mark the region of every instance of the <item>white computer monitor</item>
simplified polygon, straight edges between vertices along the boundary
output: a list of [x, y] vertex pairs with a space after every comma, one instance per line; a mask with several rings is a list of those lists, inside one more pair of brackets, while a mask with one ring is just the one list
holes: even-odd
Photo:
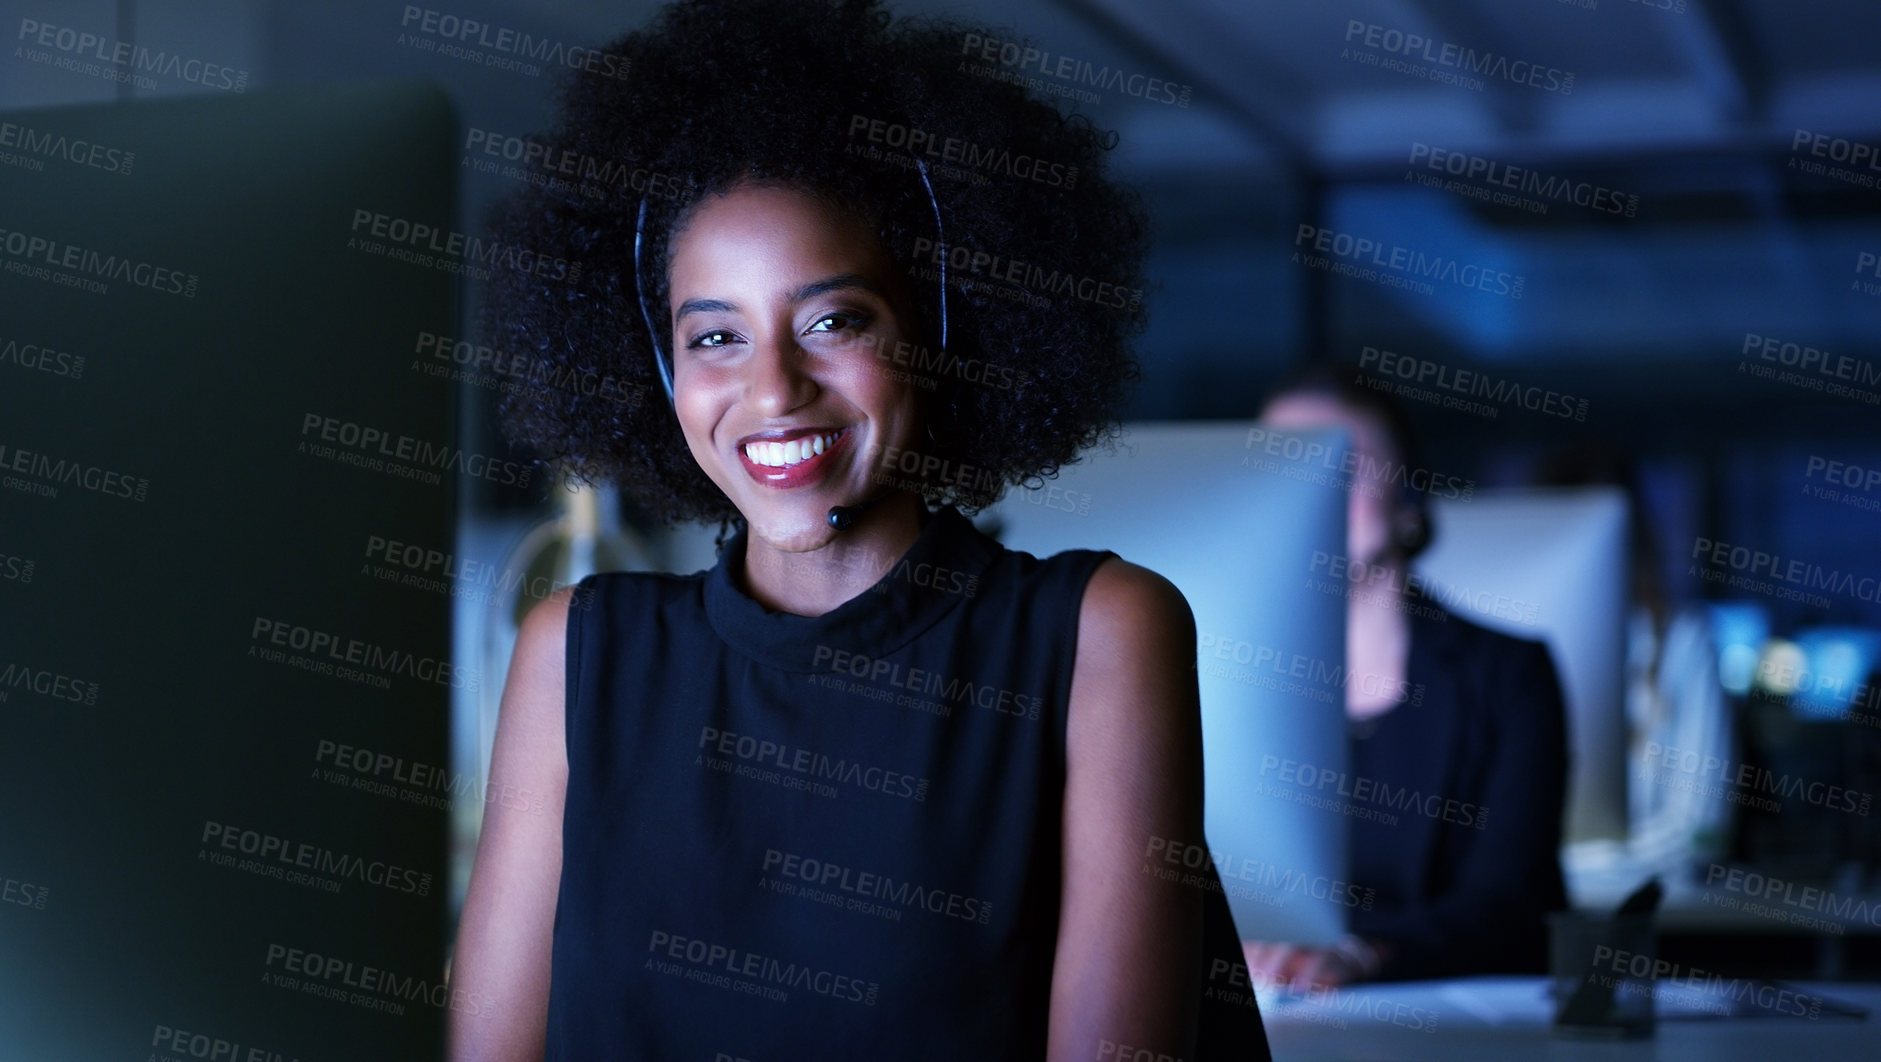
[[1014, 492], [977, 521], [1010, 547], [1042, 556], [1072, 548], [1106, 548], [1171, 580], [1184, 594], [1196, 618], [1204, 749], [1206, 834], [1241, 938], [1325, 945], [1339, 940], [1360, 894], [1347, 882], [1346, 812], [1316, 784], [1322, 771], [1345, 773], [1347, 760], [1343, 686], [1346, 583], [1314, 568], [1345, 551], [1344, 433], [1334, 430], [1279, 435], [1248, 421], [1131, 424], [1114, 451], [1100, 448], [1038, 490]]
[[1626, 766], [1627, 728], [1624, 705], [1629, 573], [1627, 542], [1629, 511], [1624, 491], [1610, 487], [1478, 491], [1469, 500], [1433, 498], [1434, 542], [1412, 565], [1427, 591], [1447, 608], [1486, 627], [1548, 645], [1561, 681], [1569, 720], [1570, 770], [1564, 840], [1622, 839], [1627, 831]]

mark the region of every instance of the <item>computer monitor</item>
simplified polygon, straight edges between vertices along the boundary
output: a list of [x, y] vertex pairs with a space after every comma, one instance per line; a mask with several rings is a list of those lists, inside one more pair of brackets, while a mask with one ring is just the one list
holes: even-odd
[[491, 681], [450, 658], [450, 594], [437, 592], [426, 558], [449, 554], [460, 474], [509, 470], [506, 455], [468, 454], [456, 447], [454, 385], [412, 350], [421, 334], [455, 334], [457, 274], [372, 231], [380, 216], [452, 228], [458, 133], [449, 100], [435, 87], [405, 84], [193, 97], [0, 113], [0, 525], [0, 579], [0, 802], [0, 863], [9, 913], [0, 919], [0, 1018], [8, 1057], [66, 1059], [151, 1054], [288, 1058], [437, 1057], [445, 1011], [385, 987], [443, 981], [445, 805], [474, 798], [444, 783], [452, 687]]
[[1564, 840], [1620, 839], [1627, 835], [1625, 686], [1629, 572], [1627, 499], [1617, 487], [1481, 491], [1467, 499], [1433, 498], [1435, 538], [1412, 565], [1427, 592], [1447, 608], [1486, 627], [1548, 645], [1561, 682], [1569, 719], [1570, 773]]
[[1329, 560], [1344, 554], [1347, 498], [1340, 469], [1345, 443], [1340, 431], [1282, 434], [1241, 422], [1132, 423], [1114, 450], [1100, 448], [1037, 490], [1015, 492], [981, 515], [979, 523], [1010, 547], [1041, 556], [1072, 548], [1104, 548], [1165, 576], [1181, 590], [1195, 615], [1204, 746], [1206, 834], [1241, 938], [1325, 945], [1339, 940], [1360, 894], [1346, 881], [1346, 804], [1321, 780], [1344, 776], [1347, 758], [1343, 684], [1346, 580], [1328, 575]]

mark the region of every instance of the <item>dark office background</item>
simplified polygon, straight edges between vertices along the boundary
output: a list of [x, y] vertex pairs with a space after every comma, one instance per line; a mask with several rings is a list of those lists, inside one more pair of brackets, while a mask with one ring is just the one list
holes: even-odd
[[[1595, 442], [1638, 458], [1676, 592], [1705, 594], [1683, 562], [1699, 535], [1863, 573], [1875, 517], [1864, 509], [1801, 497], [1810, 457], [1881, 467], [1881, 406], [1739, 373], [1747, 334], [1855, 358], [1871, 376], [1881, 362], [1881, 277], [1857, 258], [1881, 250], [1881, 168], [1844, 152], [1881, 140], [1880, 8], [1854, 0], [1788, 5], [1769, 0], [1298, 2], [1145, 4], [1116, 0], [909, 0], [897, 10], [962, 15], [1082, 62], [1153, 76], [1191, 90], [1187, 107], [1111, 91], [1079, 108], [1121, 134], [1115, 165], [1149, 200], [1156, 234], [1144, 378], [1130, 415], [1150, 419], [1246, 417], [1285, 368], [1314, 355], [1355, 366], [1368, 346], [1586, 399], [1585, 421], [1512, 411], [1491, 419], [1410, 403], [1436, 462], [1489, 483], [1522, 481], [1541, 454]], [[250, 72], [249, 91], [360, 79], [431, 78], [445, 85], [465, 126], [524, 136], [546, 124], [556, 71], [530, 78], [399, 44], [408, 6], [591, 46], [642, 20], [650, 3], [460, 3], [445, 9], [381, 3], [93, 2], [6, 5], [15, 17], [119, 31], [120, 37], [207, 55]], [[1449, 283], [1426, 295], [1307, 268], [1291, 260], [1302, 223], [1501, 270], [1525, 280], [1520, 300]], [[1627, 215], [1544, 197], [1546, 213], [1419, 185], [1409, 174], [1451, 180], [1419, 145], [1631, 197]], [[1493, 75], [1481, 88], [1437, 82], [1363, 61], [1399, 59], [1442, 70], [1354, 24], [1428, 38], [1427, 56], [1449, 43], [1555, 72], [1532, 85]], [[204, 92], [173, 78], [141, 90], [14, 60], [0, 67], [0, 98], [10, 107]], [[1881, 605], [1842, 595], [1826, 613], [1772, 601], [1784, 624], [1881, 621]], [[513, 180], [463, 169], [461, 223], [473, 227]], [[466, 442], [490, 438], [483, 393], [471, 395]], [[532, 505], [541, 495], [470, 499], [472, 507]], [[1852, 176], [1808, 172], [1814, 163]]]
[[[1881, 11], [1868, 0], [1181, 0], [899, 0], [896, 11], [956, 15], [1087, 64], [1149, 75], [1187, 90], [1185, 106], [1112, 90], [1074, 106], [1119, 134], [1115, 171], [1143, 191], [1155, 225], [1143, 382], [1128, 413], [1133, 420], [1247, 418], [1280, 374], [1307, 358], [1357, 369], [1376, 351], [1583, 400], [1584, 419], [1503, 405], [1494, 417], [1410, 401], [1429, 464], [1488, 485], [1534, 483], [1562, 454], [1617, 455], [1634, 463], [1668, 594], [1684, 601], [1744, 597], [1698, 577], [1697, 542], [1728, 542], [1863, 578], [1881, 577], [1881, 479], [1832, 501], [1810, 494], [1830, 461], [1865, 471], [1881, 463]], [[27, 20], [77, 27], [245, 70], [247, 93], [354, 82], [425, 79], [444, 88], [462, 126], [522, 137], [546, 126], [559, 73], [496, 70], [401, 41], [409, 20], [440, 12], [588, 47], [643, 22], [654, 3], [578, 0], [401, 4], [349, 0], [1, 0], [0, 110], [214, 93], [175, 77], [126, 86], [20, 58]], [[1520, 295], [1434, 279], [1427, 293], [1310, 266], [1308, 227], [1519, 277]], [[1756, 595], [1775, 636], [1831, 625], [1881, 629], [1881, 595], [1842, 591], [1823, 605]], [[1598, 205], [1517, 192], [1527, 203], [1495, 203], [1483, 173], [1454, 174], [1429, 165], [1445, 156], [1605, 192]], [[542, 482], [511, 491], [473, 479], [462, 486], [461, 520], [547, 511]], [[458, 228], [474, 231], [515, 180], [460, 167]], [[498, 453], [490, 390], [462, 388], [458, 445]], [[1433, 58], [1448, 44], [1516, 62], [1517, 76], [1478, 75], [1477, 86], [1431, 79], [1457, 69]], [[1788, 973], [1820, 972], [1823, 960], [1807, 939], [1771, 944], [1755, 961]], [[1761, 356], [1764, 339], [1844, 360], [1840, 379]], [[1851, 973], [1876, 960], [1855, 942], [1831, 964]], [[459, 291], [464, 337], [480, 296], [473, 283]], [[1796, 371], [1816, 386], [1760, 376], [1746, 368]], [[1725, 963], [1696, 938], [1689, 953]], [[1345, 264], [1391, 273], [1354, 255]]]

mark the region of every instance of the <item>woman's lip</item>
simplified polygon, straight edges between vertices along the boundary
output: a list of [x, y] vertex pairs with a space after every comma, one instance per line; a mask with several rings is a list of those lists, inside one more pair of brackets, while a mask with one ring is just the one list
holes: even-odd
[[[824, 476], [833, 458], [844, 450], [852, 433], [849, 428], [825, 429], [797, 429], [777, 434], [761, 433], [747, 437], [738, 444], [737, 455], [741, 465], [753, 480], [764, 486], [776, 489], [793, 489], [815, 482]], [[781, 466], [762, 465], [751, 460], [744, 447], [750, 442], [784, 442], [834, 431], [836, 436], [823, 452], [793, 465]]]

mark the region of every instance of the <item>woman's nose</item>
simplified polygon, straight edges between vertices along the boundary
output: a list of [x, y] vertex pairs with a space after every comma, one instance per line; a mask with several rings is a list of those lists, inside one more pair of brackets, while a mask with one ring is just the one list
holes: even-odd
[[764, 417], [780, 417], [809, 402], [815, 395], [816, 383], [806, 370], [803, 350], [788, 332], [777, 338], [759, 343], [747, 363], [746, 404], [755, 412]]

